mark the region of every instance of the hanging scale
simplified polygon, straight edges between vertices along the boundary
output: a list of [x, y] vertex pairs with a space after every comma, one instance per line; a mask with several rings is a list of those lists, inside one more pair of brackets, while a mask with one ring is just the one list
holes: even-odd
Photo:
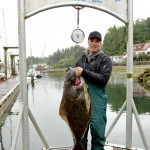
[[77, 28], [73, 31], [71, 35], [71, 39], [76, 43], [80, 43], [84, 40], [85, 36], [84, 32], [80, 29], [79, 28], [79, 13], [80, 9], [84, 8], [80, 6], [75, 6], [75, 9], [77, 9]]

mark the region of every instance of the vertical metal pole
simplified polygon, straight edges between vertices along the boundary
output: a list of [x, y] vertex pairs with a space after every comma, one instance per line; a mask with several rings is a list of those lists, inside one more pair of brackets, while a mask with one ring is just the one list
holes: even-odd
[[5, 76], [7, 80], [7, 50], [9, 49], [5, 48], [4, 49], [4, 53], [5, 59], [4, 57], [5, 63]]
[[19, 109], [19, 114], [17, 123], [16, 128], [14, 134], [13, 140], [12, 143], [11, 150], [15, 150], [16, 148], [17, 141], [19, 133], [19, 131], [21, 124], [22, 118], [24, 107], [24, 106], [21, 102]]
[[127, 52], [127, 88], [126, 86], [127, 90], [127, 105], [126, 122], [126, 148], [128, 149], [132, 148], [132, 107], [133, 91], [133, 0], [127, 0], [128, 12], [128, 35]]
[[25, 30], [25, 4], [24, 0], [18, 0], [18, 20], [19, 38], [19, 69], [20, 79], [20, 83], [21, 99], [24, 104], [24, 112], [22, 122], [22, 134], [23, 150], [29, 150], [29, 130], [28, 113], [28, 104], [27, 87], [27, 79], [26, 74], [27, 74], [26, 57], [26, 47]]

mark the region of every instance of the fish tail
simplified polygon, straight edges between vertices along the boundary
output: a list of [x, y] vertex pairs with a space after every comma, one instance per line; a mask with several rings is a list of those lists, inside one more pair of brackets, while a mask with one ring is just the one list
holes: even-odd
[[85, 150], [82, 144], [76, 144], [75, 146], [74, 144], [73, 150]]

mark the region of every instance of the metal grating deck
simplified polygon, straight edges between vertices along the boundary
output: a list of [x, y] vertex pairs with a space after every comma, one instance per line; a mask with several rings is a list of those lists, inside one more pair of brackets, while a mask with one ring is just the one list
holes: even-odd
[[[64, 147], [54, 148], [50, 148], [50, 150], [72, 150], [73, 148], [73, 146], [67, 146], [69, 147]], [[92, 147], [88, 146], [88, 150], [90, 150], [90, 148]]]
[[[53, 147], [47, 150], [72, 150], [73, 146], [67, 146], [69, 147], [65, 146], [67, 147]], [[105, 146], [105, 150], [125, 150], [125, 148], [121, 147], [107, 146]], [[89, 145], [87, 150], [91, 150], [91, 146]], [[48, 149], [44, 149], [42, 150], [46, 150]]]
[[[105, 150], [128, 150], [124, 147], [126, 146], [114, 144], [106, 144], [105, 146]], [[43, 150], [72, 150], [73, 146], [65, 146], [67, 147], [63, 146], [65, 147], [52, 147], [48, 149], [43, 148]], [[145, 149], [135, 148], [133, 148], [131, 149], [129, 150], [143, 150]], [[89, 145], [87, 150], [91, 150], [91, 146]]]

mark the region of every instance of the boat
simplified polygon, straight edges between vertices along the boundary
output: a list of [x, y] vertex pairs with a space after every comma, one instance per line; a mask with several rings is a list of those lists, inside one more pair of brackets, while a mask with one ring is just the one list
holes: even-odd
[[37, 78], [36, 74], [37, 76], [36, 70], [32, 68], [33, 69], [29, 69], [27, 73], [27, 83], [30, 83], [28, 82], [33, 83], [37, 82]]
[[39, 78], [40, 78], [44, 75], [39, 71], [40, 70], [36, 71], [36, 77]]

